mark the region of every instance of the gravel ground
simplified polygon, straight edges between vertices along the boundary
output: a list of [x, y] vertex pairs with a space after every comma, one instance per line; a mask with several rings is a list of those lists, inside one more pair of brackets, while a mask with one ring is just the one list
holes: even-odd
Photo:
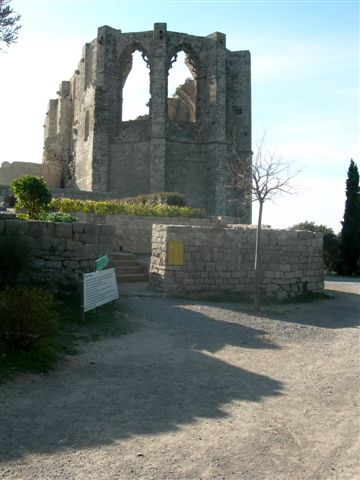
[[359, 465], [356, 461], [359, 450], [359, 352], [360, 282], [339, 282], [337, 278], [328, 278], [326, 286], [331, 298], [311, 303], [270, 307], [255, 316], [244, 304], [214, 303], [133, 295], [123, 298], [133, 330], [129, 335], [110, 338], [85, 346], [82, 355], [67, 358], [55, 372], [42, 376], [24, 376], [0, 386], [0, 478], [8, 479], [181, 480], [229, 479], [240, 480], [280, 479], [287, 480], [354, 480], [360, 478]]

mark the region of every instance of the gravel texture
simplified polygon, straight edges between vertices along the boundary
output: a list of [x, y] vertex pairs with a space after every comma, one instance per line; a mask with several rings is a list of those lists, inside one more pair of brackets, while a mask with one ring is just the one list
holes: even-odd
[[48, 375], [25, 375], [0, 386], [0, 479], [116, 480], [205, 480], [210, 479], [261, 480], [265, 479], [300, 480], [354, 480], [360, 478], [359, 465], [356, 461], [359, 450], [359, 349], [360, 285], [359, 281], [339, 282], [337, 278], [328, 278], [326, 285], [330, 299], [307, 303], [268, 307], [255, 316], [250, 308], [239, 304], [202, 302], [145, 295], [120, 287], [133, 330], [128, 334], [85, 345], [81, 355], [66, 358], [56, 371]]

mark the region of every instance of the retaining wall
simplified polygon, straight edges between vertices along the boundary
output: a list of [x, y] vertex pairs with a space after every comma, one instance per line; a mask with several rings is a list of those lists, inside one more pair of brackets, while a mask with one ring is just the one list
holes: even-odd
[[[250, 226], [232, 225], [225, 227], [206, 227], [167, 225], [154, 225], [152, 236], [152, 254], [150, 266], [150, 285], [169, 294], [220, 294], [232, 292], [250, 295], [254, 287], [254, 254], [256, 229]], [[262, 237], [261, 276], [261, 294], [268, 297], [284, 298], [310, 292], [317, 292], [323, 290], [322, 234], [305, 231], [278, 230], [264, 229]], [[173, 240], [182, 240], [184, 247], [184, 265], [169, 265], [169, 243]]]
[[82, 273], [94, 270], [94, 261], [99, 255], [110, 254], [114, 251], [114, 237], [115, 227], [110, 225], [98, 225], [79, 222], [75, 223], [66, 223], [31, 221], [24, 221], [7, 214], [0, 214], [0, 235], [17, 236], [23, 236], [30, 240], [34, 248], [34, 258], [33, 265], [36, 270], [41, 271], [42, 276], [50, 280], [57, 280], [62, 277], [68, 277], [79, 278]]

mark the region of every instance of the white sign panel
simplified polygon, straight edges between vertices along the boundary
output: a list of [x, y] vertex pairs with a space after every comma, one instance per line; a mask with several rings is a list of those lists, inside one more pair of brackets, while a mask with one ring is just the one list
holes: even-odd
[[109, 269], [103, 270], [90, 273], [84, 274], [84, 313], [99, 306], [119, 298], [115, 272], [114, 268]]

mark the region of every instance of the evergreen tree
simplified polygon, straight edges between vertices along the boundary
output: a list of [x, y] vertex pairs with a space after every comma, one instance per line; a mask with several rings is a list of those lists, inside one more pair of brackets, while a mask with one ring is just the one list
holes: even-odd
[[18, 33], [21, 27], [19, 23], [21, 16], [14, 12], [10, 5], [11, 0], [0, 0], [0, 49], [1, 51], [1, 44], [5, 43], [4, 44], [9, 47], [13, 43], [17, 42]]
[[341, 273], [350, 274], [358, 273], [360, 270], [360, 199], [359, 176], [358, 168], [354, 161], [351, 160], [346, 183], [346, 199], [344, 217], [342, 222], [341, 241], [342, 264]]

